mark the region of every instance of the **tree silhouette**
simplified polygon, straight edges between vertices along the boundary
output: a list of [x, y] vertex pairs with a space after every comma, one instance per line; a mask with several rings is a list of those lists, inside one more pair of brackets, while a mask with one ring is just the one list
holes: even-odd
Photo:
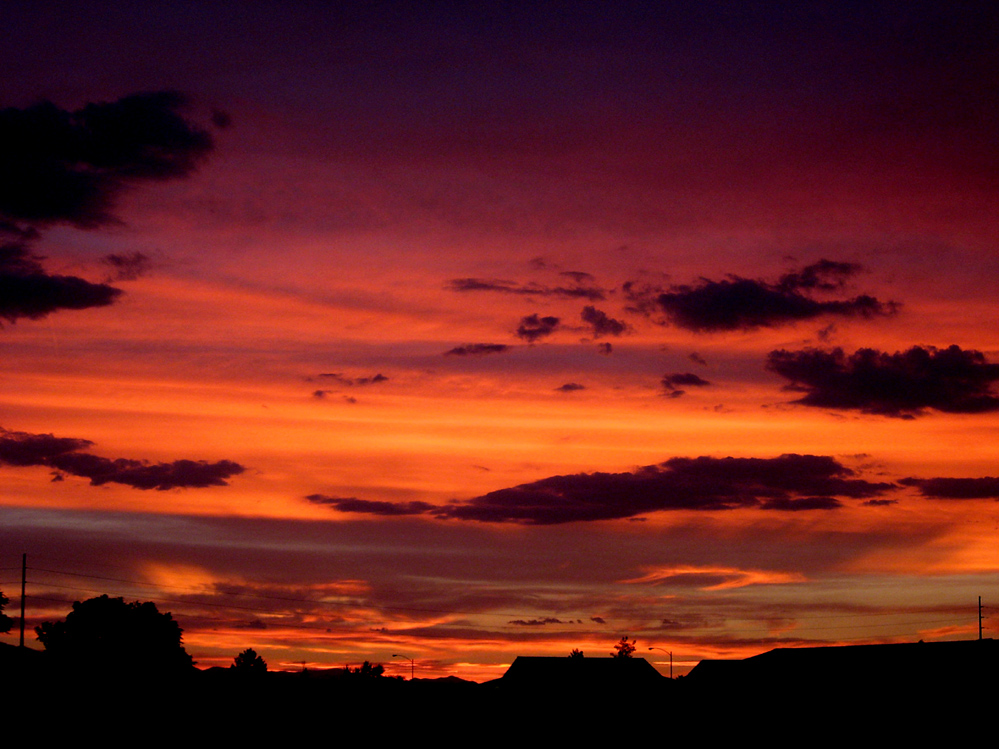
[[267, 673], [267, 665], [264, 659], [260, 656], [251, 648], [247, 648], [236, 656], [233, 664], [229, 667], [241, 673], [252, 674]]
[[380, 664], [372, 664], [365, 660], [362, 665], [354, 669], [347, 667], [347, 673], [360, 678], [369, 679], [380, 678], [384, 672], [384, 667]]
[[153, 602], [125, 602], [123, 598], [113, 598], [104, 595], [81, 602], [76, 602], [65, 620], [45, 623], [35, 628], [38, 639], [57, 662], [79, 668], [102, 672], [140, 668], [148, 673], [176, 673], [192, 667], [194, 662], [182, 645], [182, 630], [169, 613], [160, 613]]
[[570, 653], [568, 657], [573, 659], [585, 657], [583, 651], [575, 647]]
[[4, 607], [9, 603], [9, 599], [0, 590], [0, 634], [9, 632], [12, 626], [13, 620], [3, 612]]
[[615, 652], [610, 655], [615, 658], [632, 658], [634, 653], [636, 650], [636, 641], [634, 640], [629, 641], [627, 636], [623, 636], [619, 642], [614, 646]]

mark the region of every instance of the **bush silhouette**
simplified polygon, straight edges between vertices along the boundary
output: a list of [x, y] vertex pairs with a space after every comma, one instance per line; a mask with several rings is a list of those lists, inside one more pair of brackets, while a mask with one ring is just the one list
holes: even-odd
[[176, 673], [193, 668], [193, 661], [182, 645], [182, 630], [169, 613], [160, 613], [153, 602], [125, 602], [123, 598], [102, 596], [75, 603], [65, 620], [45, 623], [35, 628], [38, 639], [56, 662], [63, 665], [100, 672], [142, 670], [150, 674]]

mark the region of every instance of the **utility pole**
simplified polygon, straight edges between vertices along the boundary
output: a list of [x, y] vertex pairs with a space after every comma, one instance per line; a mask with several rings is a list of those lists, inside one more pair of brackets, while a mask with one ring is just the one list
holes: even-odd
[[25, 613], [25, 597], [26, 575], [26, 553], [22, 553], [22, 570], [21, 589], [20, 612], [20, 632], [19, 647], [23, 649], [24, 645]]
[[978, 598], [978, 614], [979, 636], [979, 641], [983, 640], [982, 621], [982, 608], [981, 595]]

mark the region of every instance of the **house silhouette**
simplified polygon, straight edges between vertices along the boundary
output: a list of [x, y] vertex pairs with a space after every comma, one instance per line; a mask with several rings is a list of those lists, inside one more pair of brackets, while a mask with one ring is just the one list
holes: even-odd
[[854, 704], [865, 703], [911, 710], [912, 706], [932, 701], [935, 706], [964, 704], [970, 707], [986, 701], [994, 702], [996, 691], [996, 674], [999, 667], [999, 642], [991, 639], [965, 641], [925, 642], [828, 647], [781, 648], [741, 660], [703, 660], [684, 679], [685, 688], [695, 695], [746, 695], [748, 700], [764, 701], [767, 695], [780, 695], [783, 700], [797, 704], [848, 699]]
[[660, 689], [669, 682], [645, 658], [582, 657], [584, 658], [518, 656], [499, 681], [502, 688], [508, 690], [547, 690], [597, 692], [643, 691]]

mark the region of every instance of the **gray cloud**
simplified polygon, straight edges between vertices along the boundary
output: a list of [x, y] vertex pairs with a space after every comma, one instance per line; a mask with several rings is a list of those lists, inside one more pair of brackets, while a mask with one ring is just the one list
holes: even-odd
[[108, 282], [117, 281], [134, 280], [146, 274], [151, 268], [150, 258], [143, 253], [135, 251], [127, 253], [111, 253], [102, 258], [102, 262], [110, 268], [110, 273], [107, 279]]
[[553, 316], [541, 317], [536, 313], [522, 318], [516, 332], [517, 336], [532, 343], [541, 338], [551, 335], [560, 324], [560, 319]]
[[687, 387], [706, 387], [711, 385], [710, 382], [693, 373], [673, 373], [664, 375], [661, 381], [663, 388], [669, 393], [684, 393], [680, 388]]
[[586, 306], [582, 311], [581, 316], [582, 320], [592, 327], [594, 337], [598, 338], [604, 336], [619, 336], [627, 331], [627, 325], [623, 322], [610, 317], [606, 313], [591, 306]]

